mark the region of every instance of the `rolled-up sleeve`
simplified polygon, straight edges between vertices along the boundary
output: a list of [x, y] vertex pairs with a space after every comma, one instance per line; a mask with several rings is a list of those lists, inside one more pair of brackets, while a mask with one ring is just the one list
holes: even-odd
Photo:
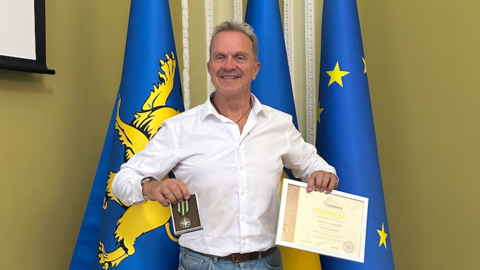
[[177, 158], [178, 154], [176, 138], [172, 128], [170, 128], [165, 121], [161, 128], [158, 132], [149, 142], [143, 151], [137, 153], [126, 163], [121, 166], [120, 170], [116, 175], [112, 183], [112, 193], [115, 197], [128, 204], [132, 205], [142, 203], [144, 200], [141, 183], [141, 180], [146, 177], [152, 177], [160, 179], [164, 178], [173, 168], [177, 163]]

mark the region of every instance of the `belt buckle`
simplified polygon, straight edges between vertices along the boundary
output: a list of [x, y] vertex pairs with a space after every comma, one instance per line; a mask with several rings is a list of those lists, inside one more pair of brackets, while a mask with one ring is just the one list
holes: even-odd
[[232, 262], [235, 263], [239, 263], [244, 262], [249, 260], [248, 254], [234, 253], [235, 254], [231, 254], [232, 258]]

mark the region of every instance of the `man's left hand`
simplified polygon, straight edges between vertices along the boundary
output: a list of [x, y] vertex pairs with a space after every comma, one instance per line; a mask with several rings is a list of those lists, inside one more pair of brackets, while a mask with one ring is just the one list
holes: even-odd
[[328, 194], [334, 189], [338, 186], [339, 181], [338, 179], [334, 174], [319, 170], [321, 171], [316, 171], [312, 173], [308, 181], [307, 190], [309, 192], [313, 191], [317, 191], [324, 192]]

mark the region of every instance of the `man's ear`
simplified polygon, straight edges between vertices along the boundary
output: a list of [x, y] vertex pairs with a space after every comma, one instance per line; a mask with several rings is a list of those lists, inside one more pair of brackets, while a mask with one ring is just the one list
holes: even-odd
[[255, 65], [254, 68], [253, 76], [253, 80], [255, 80], [258, 73], [260, 69], [261, 64], [260, 63], [258, 60], [254, 65]]
[[207, 62], [207, 70], [210, 75], [211, 77], [212, 75], [210, 71], [210, 62]]

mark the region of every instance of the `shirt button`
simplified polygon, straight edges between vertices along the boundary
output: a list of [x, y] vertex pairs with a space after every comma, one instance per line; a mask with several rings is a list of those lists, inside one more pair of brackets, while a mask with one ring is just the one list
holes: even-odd
[[242, 218], [242, 221], [246, 221], [244, 220], [246, 219], [244, 215]]
[[242, 166], [239, 168], [243, 170], [243, 166]]
[[242, 190], [241, 195], [244, 195], [246, 193], [243, 191]]

